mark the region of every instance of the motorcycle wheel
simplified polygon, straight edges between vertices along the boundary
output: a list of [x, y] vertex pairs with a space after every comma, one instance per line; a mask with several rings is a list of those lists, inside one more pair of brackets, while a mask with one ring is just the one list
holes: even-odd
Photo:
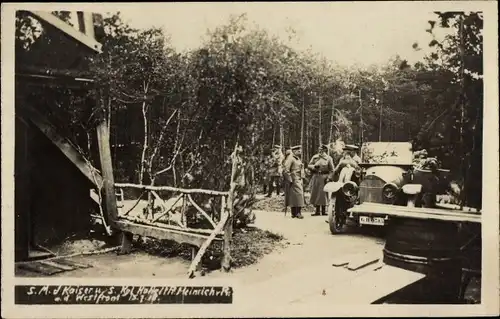
[[340, 215], [339, 209], [336, 200], [336, 196], [332, 196], [331, 200], [331, 204], [329, 205], [328, 212], [328, 220], [330, 231], [332, 234], [336, 234], [341, 233], [344, 229], [345, 224], [346, 222], [344, 217], [343, 219]]

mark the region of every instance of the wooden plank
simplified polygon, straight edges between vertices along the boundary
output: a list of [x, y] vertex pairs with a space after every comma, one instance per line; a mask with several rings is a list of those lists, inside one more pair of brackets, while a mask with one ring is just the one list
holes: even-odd
[[57, 263], [53, 261], [49, 260], [45, 260], [43, 261], [39, 261], [39, 263], [63, 270], [66, 271], [74, 270], [76, 268], [66, 265], [65, 265], [61, 263]]
[[357, 253], [346, 254], [342, 254], [344, 255], [337, 256], [333, 259], [332, 260], [332, 266], [337, 267], [345, 266], [349, 264], [351, 262], [355, 262], [353, 261], [358, 260], [363, 257], [366, 253], [367, 252], [355, 252]]
[[380, 253], [374, 254], [367, 254], [369, 253], [361, 255], [357, 259], [350, 261], [347, 267], [348, 270], [355, 271], [365, 267], [372, 264], [377, 263], [380, 259]]
[[46, 275], [51, 275], [65, 271], [63, 269], [54, 267], [47, 265], [42, 264], [38, 262], [32, 262], [30, 263], [20, 264], [17, 266], [21, 269], [24, 269], [29, 271]]
[[[119, 219], [128, 221], [148, 226], [156, 226], [162, 228], [166, 230], [176, 230], [186, 232], [190, 232], [195, 233], [204, 234], [208, 236], [212, 233], [213, 230], [203, 229], [192, 228], [186, 227], [181, 227], [173, 225], [166, 224], [161, 222], [152, 222], [148, 219], [143, 218], [127, 217], [120, 216]], [[217, 234], [218, 236], [222, 236], [223, 232], [222, 231]]]
[[[142, 236], [165, 240], [172, 240], [182, 244], [183, 243], [189, 244], [194, 246], [201, 247], [208, 237], [209, 236], [204, 235], [185, 232], [173, 230], [168, 230], [160, 227], [143, 225], [138, 224], [121, 220], [117, 220], [115, 223], [115, 227], [122, 231]], [[215, 238], [214, 241], [220, 241], [220, 238]]]
[[[213, 231], [211, 235], [203, 242], [201, 246], [199, 246], [200, 248], [192, 262], [188, 271], [188, 276], [189, 278], [193, 278], [195, 272], [198, 267], [198, 265], [201, 261], [201, 259], [206, 250], [211, 243], [212, 241], [216, 239], [216, 235], [224, 228], [228, 221], [228, 214], [225, 214], [217, 226]], [[225, 245], [225, 240], [224, 243]]]
[[42, 22], [47, 23], [55, 28], [60, 31], [76, 40], [92, 50], [96, 53], [101, 53], [102, 44], [98, 42], [93, 38], [81, 32], [59, 18], [47, 11], [32, 11], [30, 12], [42, 21]]
[[60, 264], [70, 266], [75, 268], [79, 268], [84, 269], [93, 267], [91, 265], [79, 263], [69, 259], [63, 258], [59, 259], [57, 259], [57, 263]]
[[125, 188], [129, 188], [142, 189], [156, 191], [165, 191], [178, 192], [186, 194], [203, 194], [207, 195], [226, 196], [228, 195], [228, 192], [217, 191], [213, 190], [199, 189], [187, 189], [179, 188], [168, 186], [156, 186], [146, 185], [127, 183], [115, 183], [115, 187]]
[[113, 222], [118, 218], [118, 211], [116, 197], [116, 193], [114, 187], [114, 178], [113, 173], [111, 152], [109, 142], [108, 122], [102, 118], [104, 114], [101, 114], [101, 120], [97, 127], [97, 134], [100, 160], [102, 173], [105, 204], [108, 219], [107, 222], [113, 226]]
[[349, 209], [348, 208], [348, 212], [357, 213], [378, 214], [391, 216], [412, 218], [419, 219], [425, 219], [438, 220], [460, 222], [464, 222], [481, 223], [481, 217], [474, 215], [467, 215], [457, 216], [445, 214], [438, 214], [426, 213], [422, 211], [418, 212], [401, 209], [394, 208], [396, 205], [386, 205], [385, 207], [381, 207], [374, 205], [368, 205], [362, 204]]
[[399, 210], [413, 212], [428, 213], [444, 215], [449, 216], [475, 216], [482, 214], [479, 212], [475, 212], [463, 210], [450, 209], [440, 208], [432, 208], [416, 207], [412, 207], [396, 205], [392, 205], [379, 203], [366, 202], [360, 205], [374, 206], [394, 209]]

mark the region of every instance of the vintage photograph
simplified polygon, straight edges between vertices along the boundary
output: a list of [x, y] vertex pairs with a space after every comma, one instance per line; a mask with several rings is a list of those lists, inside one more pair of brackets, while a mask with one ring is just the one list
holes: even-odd
[[[15, 286], [15, 304], [232, 303], [237, 298], [249, 307], [302, 305], [310, 307], [334, 307], [338, 305], [482, 304], [482, 289], [484, 154], [489, 142], [484, 134], [484, 11], [465, 10], [404, 9], [401, 1], [393, 12], [384, 4], [362, 13], [348, 3], [239, 3], [165, 3], [104, 6], [15, 10], [14, 132], [14, 210], [1, 212], [14, 216], [13, 245], [13, 255], [15, 278], [54, 279], [116, 278], [115, 287]], [[227, 279], [239, 283], [238, 290], [228, 287], [118, 287], [122, 278], [182, 279], [194, 286], [202, 279]]]

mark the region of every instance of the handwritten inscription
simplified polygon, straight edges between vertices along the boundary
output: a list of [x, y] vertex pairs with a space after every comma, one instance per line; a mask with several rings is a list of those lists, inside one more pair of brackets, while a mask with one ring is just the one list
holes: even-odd
[[60, 286], [38, 285], [31, 286], [16, 286], [16, 303], [21, 304], [117, 304], [172, 303], [232, 303], [233, 289], [230, 287], [176, 286], [78, 286], [64, 285]]

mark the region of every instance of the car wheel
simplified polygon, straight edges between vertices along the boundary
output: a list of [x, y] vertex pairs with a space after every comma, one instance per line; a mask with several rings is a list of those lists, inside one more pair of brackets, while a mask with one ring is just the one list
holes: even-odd
[[340, 216], [339, 211], [339, 209], [336, 200], [336, 196], [332, 196], [328, 210], [328, 221], [330, 230], [332, 234], [337, 234], [343, 231], [345, 224], [345, 219]]

